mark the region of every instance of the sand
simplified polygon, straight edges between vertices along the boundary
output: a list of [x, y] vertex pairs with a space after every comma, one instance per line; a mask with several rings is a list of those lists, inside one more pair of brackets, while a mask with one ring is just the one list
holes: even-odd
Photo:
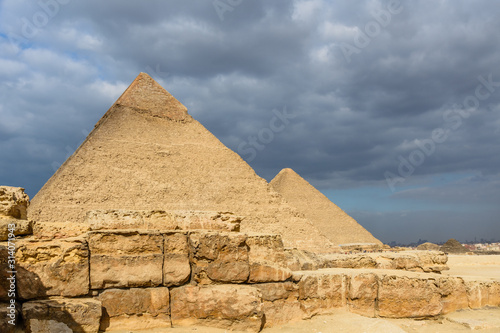
[[448, 265], [451, 269], [443, 272], [443, 274], [457, 276], [472, 277], [482, 279], [500, 280], [500, 255], [448, 255]]

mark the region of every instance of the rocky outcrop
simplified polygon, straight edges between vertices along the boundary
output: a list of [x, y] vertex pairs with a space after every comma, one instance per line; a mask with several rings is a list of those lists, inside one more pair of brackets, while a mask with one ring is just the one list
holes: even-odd
[[264, 313], [262, 309], [262, 305], [261, 296], [258, 289], [252, 286], [240, 285], [212, 285], [196, 286], [189, 285], [171, 289], [171, 311], [172, 324], [175, 326], [189, 326], [193, 325], [212, 326], [226, 329], [256, 332], [260, 331], [264, 324]]

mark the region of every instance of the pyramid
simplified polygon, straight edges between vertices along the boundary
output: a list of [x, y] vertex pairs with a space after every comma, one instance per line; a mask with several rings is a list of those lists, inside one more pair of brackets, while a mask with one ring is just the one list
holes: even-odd
[[316, 227], [321, 233], [333, 243], [338, 245], [368, 243], [382, 245], [382, 243], [340, 208], [336, 205], [299, 175], [291, 169], [285, 168], [279, 172], [277, 176], [269, 183], [286, 201], [305, 215]]
[[464, 253], [469, 252], [469, 250], [463, 246], [460, 242], [455, 239], [450, 239], [440, 247], [440, 251], [442, 251], [446, 253]]
[[141, 73], [100, 120], [83, 143], [54, 174], [32, 200], [28, 213], [30, 219], [38, 223], [51, 222], [82, 223], [87, 212], [97, 210], [173, 210], [230, 212], [244, 217], [240, 232], [262, 232], [282, 235], [285, 246], [326, 252], [333, 245], [300, 213], [289, 205], [237, 154], [226, 147], [213, 135], [187, 113], [187, 108], [165, 90], [147, 74]]

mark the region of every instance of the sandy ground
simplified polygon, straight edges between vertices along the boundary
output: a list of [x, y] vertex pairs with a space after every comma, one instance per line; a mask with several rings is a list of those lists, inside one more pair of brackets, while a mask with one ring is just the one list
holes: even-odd
[[[446, 333], [465, 332], [500, 333], [500, 307], [475, 310], [462, 310], [431, 320], [393, 319], [369, 318], [354, 314], [339, 308], [329, 315], [317, 316], [311, 319], [282, 326], [264, 329], [261, 333], [331, 333], [335, 332], [358, 333], [366, 332], [371, 333], [416, 333], [439, 332]], [[448, 263], [450, 269], [442, 274], [471, 278], [500, 280], [500, 255], [481, 256], [450, 255]], [[138, 332], [149, 333], [227, 333], [224, 329], [201, 327], [158, 329], [140, 331], [113, 331], [113, 333], [134, 333]]]
[[448, 275], [486, 278], [500, 280], [500, 255], [473, 255], [469, 256], [465, 255], [448, 255], [448, 264], [451, 270], [443, 271], [443, 274]]

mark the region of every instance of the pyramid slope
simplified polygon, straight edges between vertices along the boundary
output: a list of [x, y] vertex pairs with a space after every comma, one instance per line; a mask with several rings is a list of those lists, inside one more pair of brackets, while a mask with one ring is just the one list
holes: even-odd
[[38, 222], [82, 222], [87, 211], [102, 209], [153, 210], [192, 210], [227, 211], [246, 217], [241, 226], [241, 232], [265, 232], [282, 234], [286, 246], [325, 251], [332, 245], [314, 226], [292, 207], [288, 206], [266, 181], [255, 174], [254, 170], [235, 153], [226, 147], [197, 121], [187, 114], [187, 109], [146, 74], [141, 74], [103, 117], [79, 148], [59, 169], [32, 200], [29, 210], [29, 218]]
[[286, 201], [305, 215], [316, 227], [325, 236], [334, 244], [369, 243], [383, 244], [340, 208], [336, 205], [299, 175], [291, 169], [283, 169], [270, 183], [270, 184]]

